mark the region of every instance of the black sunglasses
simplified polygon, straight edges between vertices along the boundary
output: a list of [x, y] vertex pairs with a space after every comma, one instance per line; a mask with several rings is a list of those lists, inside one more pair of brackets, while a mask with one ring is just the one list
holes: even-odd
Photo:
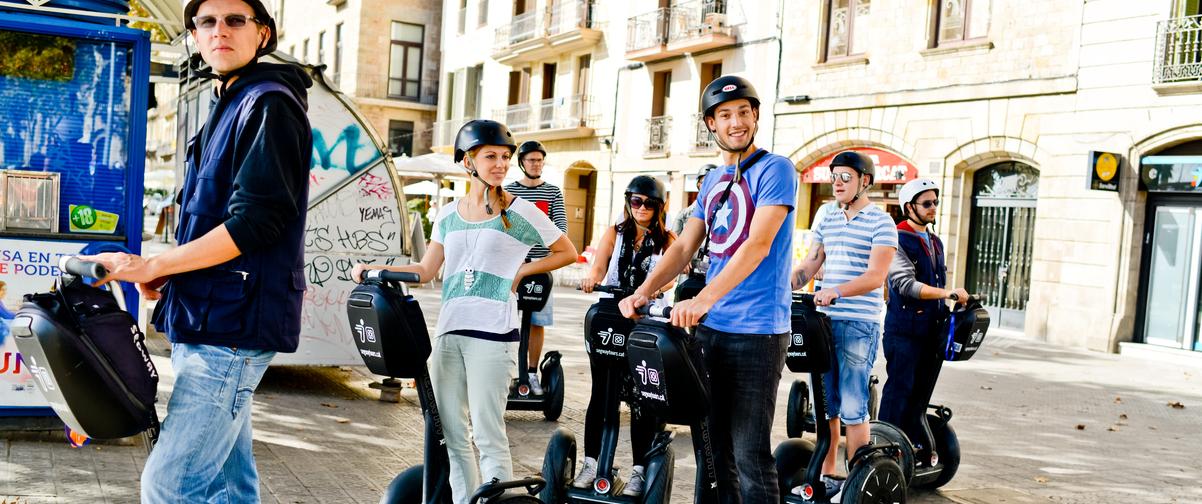
[[629, 196], [627, 200], [632, 209], [637, 209], [642, 207], [645, 205], [649, 208], [658, 208], [659, 204], [658, 200], [636, 196]]
[[916, 205], [920, 206], [925, 209], [929, 209], [933, 207], [937, 207], [939, 203], [938, 199], [931, 200], [922, 202], [915, 202]]
[[259, 21], [254, 17], [241, 14], [229, 14], [222, 16], [197, 16], [192, 18], [194, 24], [198, 29], [211, 30], [215, 28], [219, 19], [229, 28], [240, 28], [245, 26], [249, 22], [259, 23]]

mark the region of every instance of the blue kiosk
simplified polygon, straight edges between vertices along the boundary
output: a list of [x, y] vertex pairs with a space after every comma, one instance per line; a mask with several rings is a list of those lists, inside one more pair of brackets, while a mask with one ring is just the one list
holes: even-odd
[[[59, 256], [114, 251], [140, 252], [143, 226], [142, 212], [146, 118], [150, 88], [150, 37], [146, 31], [126, 27], [116, 19], [70, 14], [66, 10], [126, 14], [130, 8], [126, 1], [100, 0], [53, 0], [45, 6], [61, 10], [36, 11], [0, 3], [0, 81], [0, 283], [1, 316], [16, 309], [25, 293], [47, 291], [58, 274]], [[0, 418], [53, 416], [9, 337], [0, 348]], [[138, 299], [134, 288], [126, 289], [127, 304], [135, 315]]]

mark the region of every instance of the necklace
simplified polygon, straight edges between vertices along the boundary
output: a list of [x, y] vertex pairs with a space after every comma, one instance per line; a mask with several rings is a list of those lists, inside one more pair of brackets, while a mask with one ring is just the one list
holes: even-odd
[[[483, 228], [474, 230], [476, 234], [472, 243], [468, 250], [467, 264], [462, 278], [462, 282], [464, 289], [470, 291], [475, 283], [475, 271], [472, 265], [479, 240]], [[483, 223], [492, 222], [490, 218]], [[473, 231], [469, 229], [467, 232]], [[487, 195], [484, 196], [487, 200]], [[459, 217], [462, 219], [462, 215]]]

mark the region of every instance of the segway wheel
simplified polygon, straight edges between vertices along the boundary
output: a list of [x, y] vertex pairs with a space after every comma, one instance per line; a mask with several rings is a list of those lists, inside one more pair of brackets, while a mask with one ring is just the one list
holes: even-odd
[[957, 472], [960, 461], [960, 450], [957, 436], [953, 428], [941, 418], [935, 415], [928, 414], [927, 418], [936, 446], [936, 453], [939, 458], [938, 462], [942, 465], [942, 470], [936, 479], [924, 485], [916, 485], [917, 488], [936, 489], [950, 482]]
[[792, 385], [789, 393], [788, 402], [786, 424], [787, 434], [789, 438], [800, 438], [806, 430], [806, 416], [810, 410], [810, 405], [809, 388], [806, 382], [799, 380], [795, 380]]
[[547, 380], [547, 394], [544, 405], [544, 417], [547, 421], [556, 422], [563, 412], [565, 389], [563, 369], [558, 359], [547, 363], [549, 364], [543, 368], [543, 375]]
[[569, 431], [563, 428], [559, 428], [551, 435], [545, 454], [541, 475], [546, 482], [545, 486], [538, 496], [543, 503], [550, 504], [560, 504], [566, 502], [567, 487], [575, 472], [576, 450], [576, 443], [574, 435]]
[[379, 504], [422, 504], [423, 494], [423, 465], [417, 465], [404, 470], [393, 479], [386, 489], [385, 493], [381, 499]]
[[779, 480], [781, 495], [788, 495], [792, 488], [802, 485], [805, 481], [805, 474], [816, 447], [812, 441], [795, 438], [790, 438], [781, 443], [774, 452], [774, 457]]
[[[670, 502], [674, 472], [675, 455], [671, 449], [666, 449], [662, 454], [656, 455], [662, 459], [657, 461], [661, 470], [655, 475], [648, 473], [648, 478], [641, 502], [648, 504], [666, 504]], [[653, 466], [649, 462], [648, 467]]]
[[877, 420], [871, 420], [871, 442], [875, 444], [886, 442], [897, 444], [900, 456], [898, 462], [902, 470], [907, 487], [911, 483], [915, 468], [915, 455], [912, 443], [901, 429], [889, 423]]
[[907, 496], [907, 489], [902, 471], [895, 460], [882, 454], [878, 454], [867, 459], [854, 467], [843, 486], [841, 502], [845, 504], [905, 504]]

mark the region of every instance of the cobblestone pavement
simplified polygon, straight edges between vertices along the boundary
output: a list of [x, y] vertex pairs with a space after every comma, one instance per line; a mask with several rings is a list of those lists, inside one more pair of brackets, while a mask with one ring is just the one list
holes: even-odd
[[[996, 333], [972, 361], [946, 365], [934, 399], [956, 411], [952, 423], [960, 437], [963, 462], [955, 479], [939, 492], [911, 492], [910, 502], [919, 503], [1193, 503], [1202, 502], [1199, 426], [1202, 422], [1202, 360], [1175, 364], [1139, 358], [1061, 348]], [[406, 389], [399, 404], [379, 402], [364, 368], [320, 368], [272, 367], [265, 377], [254, 403], [255, 446], [265, 503], [375, 503], [392, 476], [421, 459], [422, 421], [415, 393]], [[59, 432], [7, 434], [0, 442], [0, 502], [43, 503], [90, 502], [137, 502], [139, 473], [145, 458], [144, 448], [135, 440], [70, 449]], [[568, 386], [565, 410], [558, 424], [543, 421], [540, 413], [507, 413], [509, 435], [518, 476], [537, 473], [547, 441], [555, 427], [565, 427], [581, 438], [590, 380], [580, 334], [583, 314], [593, 297], [560, 287], [556, 291], [556, 326], [548, 331], [547, 348], [563, 351]], [[678, 457], [673, 496], [676, 502], [690, 502], [694, 468], [687, 429], [681, 429], [674, 444]], [[788, 388], [794, 376], [787, 373], [780, 386], [774, 443], [785, 438], [784, 413]], [[437, 314], [438, 290], [416, 289], [431, 324]], [[169, 362], [162, 350], [156, 362], [164, 378], [160, 397], [167, 398], [172, 383]], [[619, 464], [630, 459], [626, 435], [620, 440]], [[877, 359], [877, 374], [884, 376], [883, 359]]]

